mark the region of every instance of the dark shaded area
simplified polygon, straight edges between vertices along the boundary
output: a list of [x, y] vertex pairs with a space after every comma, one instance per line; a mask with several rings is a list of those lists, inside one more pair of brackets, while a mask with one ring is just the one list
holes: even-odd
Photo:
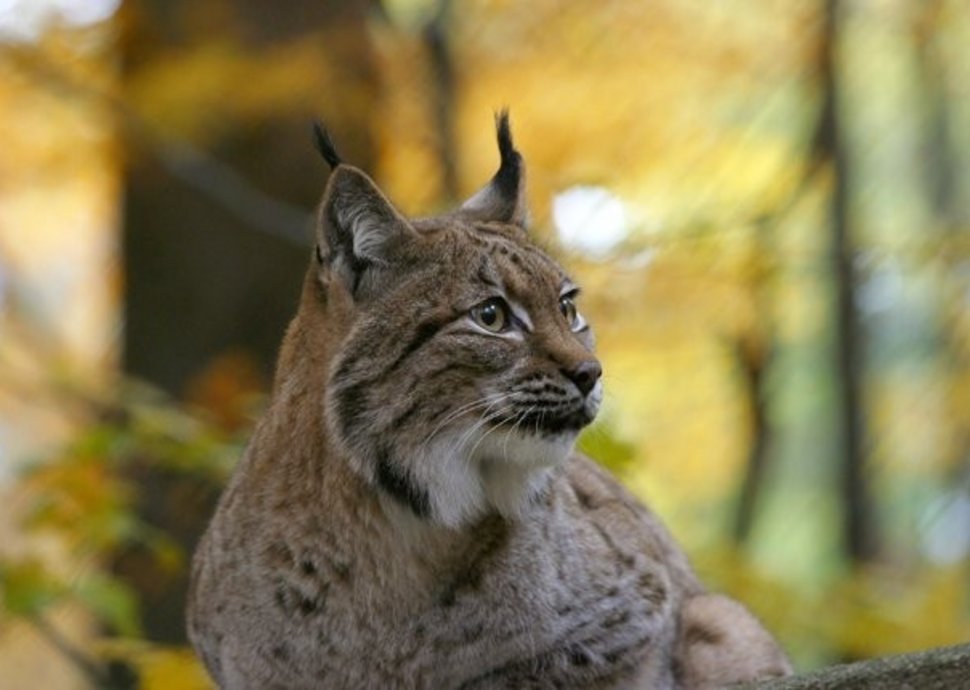
[[[205, 141], [205, 153], [165, 145], [131, 152], [125, 180], [123, 259], [126, 271], [124, 358], [125, 372], [147, 380], [177, 395], [217, 355], [230, 350], [251, 353], [270, 372], [282, 334], [295, 309], [300, 286], [310, 255], [312, 224], [310, 214], [322, 191], [328, 173], [313, 150], [309, 124], [315, 116], [323, 116], [334, 127], [347, 158], [366, 170], [374, 158], [367, 128], [347, 124], [360, 119], [362, 103], [332, 94], [321, 84], [320, 112], [286, 112], [257, 122], [221, 122], [214, 140]], [[378, 81], [365, 26], [372, 2], [310, 3], [288, 0], [268, 6], [255, 0], [234, 0], [222, 4], [221, 15], [230, 19], [218, 29], [253, 52], [310, 35], [319, 36], [337, 71], [358, 89], [377, 94]], [[124, 43], [124, 75], [129, 82], [143, 69], [211, 39], [210, 19], [185, 0], [141, 3], [129, 10]], [[260, 88], [256, 83], [239, 87]]]
[[128, 274], [125, 298], [125, 370], [180, 395], [186, 383], [201, 372], [213, 358], [230, 349], [242, 349], [254, 355], [269, 370], [283, 332], [294, 310], [310, 251], [241, 226], [214, 203], [166, 176], [158, 167], [147, 161], [130, 169], [124, 244], [124, 259]]

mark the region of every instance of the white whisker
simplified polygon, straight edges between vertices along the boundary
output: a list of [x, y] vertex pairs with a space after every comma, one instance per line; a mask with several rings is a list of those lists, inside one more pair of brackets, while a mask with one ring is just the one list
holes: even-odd
[[[464, 415], [473, 413], [482, 408], [487, 410], [495, 404], [495, 401], [490, 399], [488, 395], [465, 404], [451, 411], [444, 419], [440, 421], [421, 443], [418, 448], [418, 456], [423, 455], [432, 439], [447, 425]], [[499, 401], [503, 400], [510, 395], [506, 394], [499, 397]]]

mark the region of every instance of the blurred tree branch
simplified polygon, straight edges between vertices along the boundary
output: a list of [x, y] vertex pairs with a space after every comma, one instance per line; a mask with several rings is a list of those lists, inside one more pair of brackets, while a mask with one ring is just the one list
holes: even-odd
[[915, 687], [921, 690], [953, 690], [966, 687], [967, 680], [970, 676], [970, 645], [934, 649], [912, 654], [884, 657], [851, 664], [833, 666], [819, 671], [790, 678], [747, 686], [759, 690], [908, 690]]
[[120, 687], [112, 680], [111, 675], [106, 668], [77, 648], [61, 634], [59, 630], [42, 615], [36, 615], [24, 618], [51, 647], [74, 665], [94, 687], [100, 690], [127, 690], [127, 684]]

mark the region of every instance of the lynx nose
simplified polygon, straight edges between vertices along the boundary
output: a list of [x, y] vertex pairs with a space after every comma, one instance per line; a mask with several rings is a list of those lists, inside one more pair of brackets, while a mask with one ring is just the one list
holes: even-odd
[[563, 369], [561, 372], [575, 384], [584, 397], [592, 390], [602, 373], [602, 369], [600, 364], [596, 359], [590, 360], [583, 360], [570, 369]]

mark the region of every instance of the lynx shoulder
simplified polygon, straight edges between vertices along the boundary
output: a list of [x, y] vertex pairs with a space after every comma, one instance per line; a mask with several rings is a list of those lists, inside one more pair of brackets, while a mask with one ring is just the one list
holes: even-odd
[[577, 307], [578, 287], [558, 264], [532, 242], [526, 229], [525, 168], [503, 112], [497, 119], [500, 168], [484, 188], [452, 213], [425, 219], [406, 219], [363, 172], [342, 162], [325, 131], [318, 129], [318, 147], [333, 169], [318, 213], [316, 247], [296, 315], [284, 339], [271, 400], [195, 554], [188, 620], [190, 639], [215, 681], [224, 689], [317, 688], [706, 688], [789, 673], [788, 661], [771, 637], [740, 603], [706, 592], [662, 524], [595, 464], [572, 450], [578, 432], [595, 418], [602, 398], [601, 370], [589, 325]]

